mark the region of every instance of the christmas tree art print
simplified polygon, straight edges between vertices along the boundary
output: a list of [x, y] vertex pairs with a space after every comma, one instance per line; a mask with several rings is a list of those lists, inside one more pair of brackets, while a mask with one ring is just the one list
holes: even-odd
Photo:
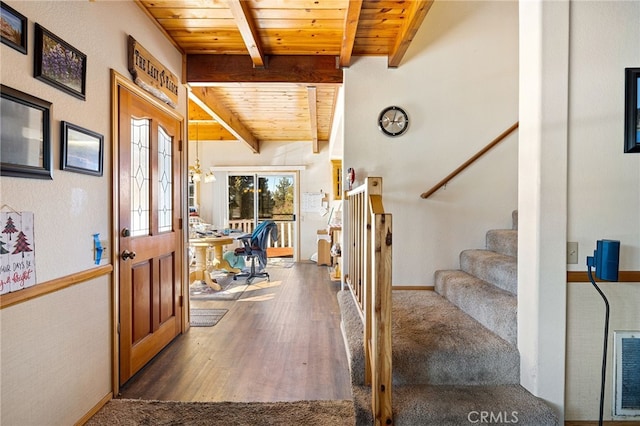
[[34, 220], [33, 212], [0, 212], [0, 294], [21, 290], [36, 285], [35, 268], [35, 253], [33, 224]]

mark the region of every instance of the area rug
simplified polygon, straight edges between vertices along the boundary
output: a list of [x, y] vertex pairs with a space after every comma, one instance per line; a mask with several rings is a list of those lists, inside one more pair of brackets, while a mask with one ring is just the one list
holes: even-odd
[[295, 263], [293, 259], [289, 258], [269, 258], [268, 261], [267, 268], [271, 266], [286, 268], [291, 268], [293, 267]]
[[190, 298], [193, 300], [237, 300], [242, 294], [247, 287], [245, 280], [233, 280], [233, 275], [221, 275], [215, 277], [217, 283], [221, 286], [222, 290], [215, 290], [210, 287], [203, 281], [196, 281], [190, 285]]
[[196, 308], [190, 310], [190, 325], [193, 327], [210, 327], [216, 325], [228, 311], [227, 309], [194, 309]]
[[153, 425], [183, 425], [187, 426], [208, 425], [243, 426], [260, 426], [264, 425], [283, 426], [305, 425], [320, 426], [334, 425], [339, 426], [355, 425], [353, 402], [348, 400], [330, 401], [305, 401], [266, 403], [220, 402], [196, 402], [150, 401], [126, 399], [112, 399], [85, 424], [90, 426]]

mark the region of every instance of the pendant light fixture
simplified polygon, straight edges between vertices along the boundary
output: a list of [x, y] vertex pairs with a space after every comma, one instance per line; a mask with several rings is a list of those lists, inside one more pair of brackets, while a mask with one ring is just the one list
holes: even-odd
[[[201, 169], [199, 158], [199, 123], [196, 122], [196, 157], [194, 166], [189, 166], [189, 173], [191, 178], [193, 182], [200, 182], [203, 177], [203, 173]], [[204, 182], [209, 183], [214, 182], [216, 179], [212, 171], [210, 169], [204, 176]]]

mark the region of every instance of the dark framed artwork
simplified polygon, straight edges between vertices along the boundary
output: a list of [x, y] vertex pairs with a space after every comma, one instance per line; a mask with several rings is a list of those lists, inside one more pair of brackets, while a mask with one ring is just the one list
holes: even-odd
[[28, 21], [27, 18], [3, 2], [0, 2], [0, 38], [1, 42], [26, 55], [27, 53], [27, 25]]
[[625, 68], [625, 142], [624, 153], [640, 153], [640, 68]]
[[70, 171], [98, 176], [102, 176], [103, 172], [103, 157], [104, 137], [100, 134], [62, 120], [61, 125], [61, 139], [62, 143], [61, 162], [61, 169]]
[[86, 93], [86, 74], [87, 56], [63, 40], [36, 23], [35, 27], [34, 60], [34, 77], [47, 83], [77, 98], [84, 100]]
[[52, 157], [50, 127], [50, 117], [51, 103], [6, 86], [0, 84], [0, 138], [1, 142], [0, 147], [0, 175], [7, 176], [46, 179], [52, 179]]

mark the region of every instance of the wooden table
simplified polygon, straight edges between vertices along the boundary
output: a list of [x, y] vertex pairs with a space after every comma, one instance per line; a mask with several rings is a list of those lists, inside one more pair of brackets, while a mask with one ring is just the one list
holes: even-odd
[[233, 243], [234, 239], [228, 236], [216, 237], [208, 237], [189, 239], [189, 244], [195, 248], [195, 255], [196, 261], [194, 271], [190, 272], [190, 284], [197, 280], [203, 280], [207, 285], [216, 290], [221, 290], [221, 286], [216, 281], [211, 279], [206, 263], [207, 259], [207, 248], [213, 248], [214, 254], [213, 269], [224, 269], [230, 272], [236, 273], [240, 272], [240, 269], [234, 268], [223, 258], [223, 246]]

